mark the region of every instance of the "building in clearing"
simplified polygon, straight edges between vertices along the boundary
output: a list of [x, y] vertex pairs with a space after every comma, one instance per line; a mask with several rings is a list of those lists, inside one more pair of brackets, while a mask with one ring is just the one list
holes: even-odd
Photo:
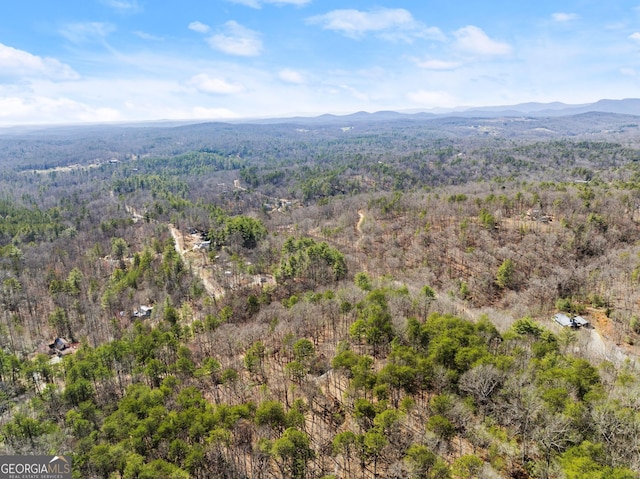
[[133, 312], [133, 317], [141, 318], [143, 317], [147, 317], [151, 316], [151, 313], [154, 307], [150, 306], [141, 305], [140, 307]]
[[65, 339], [60, 337], [56, 337], [53, 343], [48, 345], [49, 349], [47, 354], [54, 356], [62, 356], [74, 353], [79, 343], [70, 343]]
[[587, 327], [589, 326], [589, 322], [581, 316], [576, 316], [570, 317], [561, 313], [557, 313], [559, 314], [554, 315], [552, 319], [557, 323], [564, 327], [573, 327], [571, 328]]
[[573, 319], [574, 323], [577, 324], [578, 327], [589, 327], [590, 325], [589, 321], [588, 321], [584, 318], [580, 316], [575, 316]]
[[206, 250], [210, 248], [211, 242], [210, 240], [206, 240], [201, 242], [195, 246], [194, 247], [194, 251], [195, 249], [200, 250]]

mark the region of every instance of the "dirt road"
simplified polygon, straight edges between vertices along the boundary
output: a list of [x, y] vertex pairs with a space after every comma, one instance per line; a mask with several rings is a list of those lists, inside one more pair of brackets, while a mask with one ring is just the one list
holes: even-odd
[[192, 246], [188, 248], [184, 243], [184, 237], [176, 227], [172, 224], [167, 224], [174, 241], [176, 252], [178, 252], [185, 262], [190, 263], [195, 272], [201, 280], [204, 286], [206, 291], [216, 299], [222, 298], [225, 293], [224, 289], [215, 280], [210, 269], [205, 268], [206, 260], [203, 256], [194, 251]]

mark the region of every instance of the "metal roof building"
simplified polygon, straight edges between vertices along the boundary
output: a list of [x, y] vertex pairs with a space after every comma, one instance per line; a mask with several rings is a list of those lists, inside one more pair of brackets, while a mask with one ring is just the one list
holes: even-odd
[[571, 327], [572, 325], [571, 319], [566, 315], [561, 313], [557, 313], [559, 314], [554, 315], [552, 319], [559, 324], [564, 327]]
[[585, 327], [589, 325], [589, 322], [581, 316], [576, 316], [572, 318], [562, 313], [557, 313], [559, 314], [554, 315], [552, 319], [559, 324], [564, 327], [572, 327], [576, 328], [581, 327]]

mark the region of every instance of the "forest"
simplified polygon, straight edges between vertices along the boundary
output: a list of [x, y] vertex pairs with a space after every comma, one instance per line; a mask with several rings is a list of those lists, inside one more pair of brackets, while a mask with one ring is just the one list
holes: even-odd
[[[41, 128], [0, 131], [0, 454], [50, 454], [71, 456], [74, 478], [135, 479], [300, 479], [395, 478], [633, 479], [640, 475], [640, 118], [628, 115], [588, 113], [556, 118], [411, 118], [332, 117], [267, 122]], [[552, 319], [558, 313], [589, 323], [581, 327], [563, 327]]]

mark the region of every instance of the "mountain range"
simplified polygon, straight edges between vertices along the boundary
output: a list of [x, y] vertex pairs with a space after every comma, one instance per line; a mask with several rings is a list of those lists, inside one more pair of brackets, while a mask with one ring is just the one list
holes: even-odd
[[[413, 109], [409, 110], [368, 112], [362, 111], [344, 115], [330, 114], [278, 117], [214, 120], [215, 123], [248, 124], [279, 124], [284, 123], [307, 124], [326, 124], [350, 122], [393, 121], [401, 120], [414, 121], [454, 118], [468, 119], [517, 118], [523, 117], [536, 119], [570, 117], [589, 113], [632, 116], [640, 116], [640, 98], [617, 99], [603, 99], [593, 103], [577, 104], [568, 104], [560, 102], [551, 102], [547, 103], [531, 102], [512, 105], [473, 107], [460, 107], [423, 110]], [[109, 123], [113, 126], [130, 127], [152, 127], [167, 128], [211, 122], [206, 120], [158, 120], [134, 122]], [[58, 133], [66, 128], [75, 130], [80, 124], [73, 125], [23, 125], [11, 127], [0, 127], [0, 135], [33, 132], [41, 133], [51, 127]], [[100, 127], [100, 124], [85, 124], [84, 127]]]
[[[296, 117], [295, 121], [303, 119], [309, 120], [354, 119], [381, 119], [385, 120], [414, 118], [419, 119], [450, 117], [479, 118], [520, 117], [524, 116], [537, 118], [570, 116], [593, 112], [640, 116], [640, 98], [630, 98], [617, 100], [603, 99], [593, 103], [579, 104], [568, 104], [560, 102], [541, 103], [531, 102], [512, 105], [476, 107], [457, 107], [449, 109], [427, 110], [381, 111], [370, 113], [363, 111], [341, 116], [326, 114], [311, 118]], [[283, 121], [273, 119], [272, 121]]]
[[636, 98], [628, 98], [619, 100], [603, 99], [593, 103], [581, 104], [566, 104], [561, 102], [543, 103], [530, 102], [507, 106], [480, 107], [470, 108], [458, 108], [440, 114], [467, 116], [498, 116], [525, 115], [539, 117], [562, 116], [567, 116], [592, 112], [610, 113], [632, 115], [640, 115], [640, 99]]

